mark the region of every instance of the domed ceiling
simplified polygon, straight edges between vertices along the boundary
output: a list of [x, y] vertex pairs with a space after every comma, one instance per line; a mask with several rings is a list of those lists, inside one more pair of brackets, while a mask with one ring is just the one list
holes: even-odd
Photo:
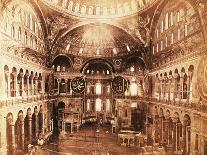
[[66, 54], [79, 55], [89, 57], [100, 56], [109, 57], [116, 56], [120, 56], [128, 54], [134, 51], [141, 43], [140, 41], [140, 43], [134, 40], [132, 36], [131, 36], [123, 30], [114, 26], [113, 26], [106, 24], [90, 24], [82, 26], [76, 28], [65, 35], [56, 45], [57, 45], [55, 49], [55, 54]]

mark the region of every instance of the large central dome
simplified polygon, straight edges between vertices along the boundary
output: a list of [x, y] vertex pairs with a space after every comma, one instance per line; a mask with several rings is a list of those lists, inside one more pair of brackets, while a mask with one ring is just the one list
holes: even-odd
[[139, 11], [141, 11], [150, 6], [157, 1], [155, 0], [41, 0], [43, 1], [48, 5], [52, 5], [52, 8], [56, 8], [55, 9], [68, 14], [80, 17], [99, 18], [107, 18], [120, 17], [134, 14], [138, 12]]

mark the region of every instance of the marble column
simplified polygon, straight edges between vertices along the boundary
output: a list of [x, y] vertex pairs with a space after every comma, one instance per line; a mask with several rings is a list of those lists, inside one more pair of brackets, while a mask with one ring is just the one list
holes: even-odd
[[21, 144], [20, 145], [22, 150], [24, 150], [24, 139], [25, 135], [24, 128], [24, 119], [21, 119], [20, 122], [20, 128], [21, 126], [20, 131], [20, 135], [21, 139], [20, 140]]
[[22, 96], [25, 96], [24, 83], [24, 74], [22, 73], [20, 73], [20, 78], [21, 90]]
[[38, 93], [38, 78], [36, 77], [34, 77], [34, 95], [37, 95]]
[[30, 95], [33, 96], [34, 94], [34, 76], [32, 76], [30, 77], [31, 81], [31, 90]]
[[15, 73], [13, 74], [14, 78], [14, 88], [13, 92], [14, 90], [14, 95], [15, 97], [19, 96], [19, 91], [17, 90], [18, 86], [17, 81], [17, 74]]
[[29, 84], [29, 75], [26, 76], [26, 82], [27, 80], [26, 84], [27, 83], [26, 87], [27, 91], [27, 94], [25, 95], [29, 96], [30, 92], [28, 91], [30, 91]]
[[38, 139], [39, 131], [38, 126], [39, 128], [38, 122], [39, 124], [38, 117], [38, 113], [35, 109], [34, 118], [34, 125], [35, 131], [34, 135], [35, 133], [34, 137], [35, 141]]
[[68, 89], [67, 88], [68, 84], [66, 83], [68, 83], [68, 79], [65, 79], [65, 92], [67, 95]]
[[11, 131], [11, 151], [12, 155], [15, 155], [16, 150], [15, 139], [15, 125], [13, 122], [11, 125], [10, 123]]
[[188, 71], [187, 82], [187, 102], [189, 103], [192, 99], [192, 72], [190, 71]]
[[32, 144], [32, 115], [28, 115], [28, 136], [29, 144]]
[[180, 96], [179, 94], [179, 100], [182, 100], [183, 99], [184, 87], [183, 88], [184, 80], [184, 73], [181, 73], [180, 78], [180, 88], [179, 92]]
[[177, 83], [178, 74], [176, 72], [173, 78], [174, 78], [174, 88], [173, 97], [173, 101], [175, 101], [175, 100], [178, 96]]
[[168, 89], [168, 101], [172, 100], [171, 99], [171, 93], [172, 89], [171, 91], [172, 81], [172, 76], [169, 76]]
[[11, 82], [10, 84], [11, 80], [10, 73], [8, 73], [10, 72], [6, 73], [7, 79], [7, 88], [8, 86], [7, 90], [6, 94], [7, 92], [7, 97], [10, 97], [11, 95]]

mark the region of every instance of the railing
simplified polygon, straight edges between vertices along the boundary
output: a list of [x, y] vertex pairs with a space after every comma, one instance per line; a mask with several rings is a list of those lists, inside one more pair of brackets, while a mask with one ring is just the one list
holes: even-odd
[[205, 105], [199, 102], [195, 103], [186, 101], [185, 102], [181, 100], [175, 101], [177, 100], [160, 100], [156, 98], [144, 98], [141, 100], [148, 102], [156, 103], [160, 105], [160, 104], [163, 105], [169, 105], [178, 107], [182, 107], [188, 109], [186, 108], [190, 109], [195, 110], [202, 112], [207, 112], [207, 105]]
[[41, 95], [28, 96], [24, 96], [12, 97], [5, 99], [0, 100], [0, 108], [14, 105], [29, 103], [36, 102], [42, 100], [40, 101], [47, 100], [48, 98], [48, 96], [47, 95], [39, 94]]

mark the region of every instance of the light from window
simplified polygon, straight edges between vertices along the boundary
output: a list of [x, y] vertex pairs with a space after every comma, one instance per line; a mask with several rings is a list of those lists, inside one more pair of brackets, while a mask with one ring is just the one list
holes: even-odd
[[96, 110], [97, 112], [101, 111], [102, 107], [102, 103], [101, 99], [97, 98], [96, 101]]
[[131, 96], [137, 96], [138, 91], [138, 87], [136, 83], [134, 81], [130, 86], [130, 92]]
[[137, 108], [137, 103], [136, 102], [132, 102], [131, 105], [132, 108]]
[[106, 112], [109, 112], [110, 110], [110, 100], [108, 98], [106, 101]]
[[96, 95], [101, 95], [102, 93], [102, 87], [101, 83], [96, 83], [95, 89], [96, 93]]
[[169, 14], [167, 12], [165, 19], [165, 30], [167, 30], [169, 25], [168, 26], [169, 22]]
[[87, 102], [87, 111], [90, 111], [90, 99], [88, 99]]

